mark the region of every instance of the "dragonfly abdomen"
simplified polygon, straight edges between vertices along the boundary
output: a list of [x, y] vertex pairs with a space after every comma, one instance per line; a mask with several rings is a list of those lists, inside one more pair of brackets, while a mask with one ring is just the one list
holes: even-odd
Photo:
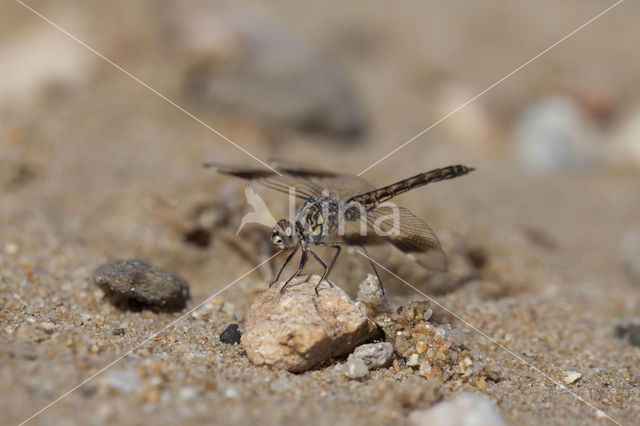
[[450, 179], [464, 175], [475, 169], [464, 165], [453, 165], [446, 167], [432, 170], [403, 180], [376, 190], [365, 193], [351, 198], [348, 202], [357, 202], [363, 204], [366, 210], [373, 209], [378, 205], [396, 196], [415, 188], [423, 186], [429, 183]]

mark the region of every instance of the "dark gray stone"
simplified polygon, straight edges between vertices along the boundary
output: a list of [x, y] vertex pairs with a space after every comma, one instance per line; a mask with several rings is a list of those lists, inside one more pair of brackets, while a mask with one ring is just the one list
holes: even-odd
[[239, 332], [238, 324], [231, 324], [226, 327], [224, 331], [220, 335], [220, 341], [224, 343], [231, 344], [236, 344], [240, 343], [241, 335], [240, 330]]
[[104, 291], [108, 299], [117, 305], [124, 306], [131, 308], [153, 306], [169, 310], [175, 310], [183, 308], [189, 298], [189, 286], [186, 281], [159, 268], [137, 259], [124, 259], [103, 264], [95, 270], [92, 276], [92, 281]]

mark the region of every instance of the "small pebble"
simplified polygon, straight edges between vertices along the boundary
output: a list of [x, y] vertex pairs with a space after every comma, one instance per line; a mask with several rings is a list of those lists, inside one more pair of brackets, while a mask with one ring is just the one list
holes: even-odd
[[420, 368], [418, 374], [425, 377], [430, 375], [432, 371], [432, 366], [430, 362], [426, 360], [420, 364]]
[[224, 343], [231, 344], [236, 344], [240, 343], [241, 335], [238, 324], [229, 324], [225, 329], [220, 335], [220, 341]]
[[419, 362], [419, 356], [416, 352], [409, 357], [409, 358], [406, 364], [408, 366], [417, 366]]
[[423, 316], [424, 316], [424, 320], [427, 321], [430, 319], [433, 314], [433, 310], [430, 308], [426, 310]]
[[55, 331], [56, 325], [50, 322], [44, 322], [40, 324], [40, 328], [46, 333], [48, 334], [52, 334]]
[[126, 333], [126, 329], [124, 328], [116, 328], [112, 330], [112, 334], [116, 336], [124, 336]]
[[413, 323], [420, 319], [424, 318], [428, 311], [430, 311], [430, 306], [429, 301], [425, 300], [420, 300], [422, 301], [412, 302], [408, 305], [399, 307], [397, 311], [401, 318], [403, 318], [406, 323]]
[[473, 361], [468, 357], [465, 357], [464, 359], [459, 362], [459, 366], [460, 370], [463, 374], [467, 372], [467, 371], [471, 372], [471, 370], [467, 370], [468, 368], [469, 367], [473, 365]]
[[365, 363], [362, 359], [356, 358], [357, 359], [352, 359], [347, 362], [344, 366], [344, 374], [349, 378], [353, 379], [357, 379], [365, 377], [368, 373], [369, 369]]
[[567, 385], [574, 383], [576, 381], [581, 378], [581, 374], [577, 372], [565, 372], [563, 376], [564, 382]]
[[372, 318], [385, 313], [390, 313], [390, 307], [389, 302], [382, 290], [379, 280], [375, 275], [368, 274], [367, 278], [360, 284], [356, 299], [361, 305], [365, 314]]
[[369, 370], [372, 370], [385, 367], [390, 363], [392, 358], [394, 349], [392, 344], [387, 342], [380, 342], [378, 343], [374, 343], [362, 345], [356, 348], [353, 353], [349, 356], [349, 360], [356, 359], [361, 359], [365, 364]]
[[93, 282], [103, 290], [108, 298], [115, 304], [130, 307], [151, 305], [161, 307], [170, 310], [183, 308], [189, 298], [189, 286], [187, 282], [161, 269], [140, 260], [130, 259], [124, 259], [104, 264], [97, 268], [92, 276]]

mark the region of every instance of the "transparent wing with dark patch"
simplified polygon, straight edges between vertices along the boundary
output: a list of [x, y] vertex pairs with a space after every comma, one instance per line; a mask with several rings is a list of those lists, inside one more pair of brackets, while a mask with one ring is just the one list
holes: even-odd
[[385, 203], [366, 213], [366, 236], [359, 230], [360, 220], [356, 219], [350, 227], [350, 232], [343, 238], [352, 244], [365, 245], [379, 245], [384, 241], [389, 243], [406, 254], [422, 266], [437, 271], [446, 271], [448, 267], [446, 256], [436, 235], [429, 225], [406, 208], [396, 206], [389, 203]]
[[261, 168], [247, 168], [228, 166], [212, 163], [204, 163], [205, 167], [213, 169], [219, 173], [236, 177], [258, 183], [282, 193], [289, 194], [290, 188], [295, 188], [294, 196], [302, 200], [305, 200], [311, 197], [319, 197], [322, 193], [323, 188], [304, 176], [291, 174], [284, 170], [281, 171], [283, 175], [279, 175], [272, 170]]

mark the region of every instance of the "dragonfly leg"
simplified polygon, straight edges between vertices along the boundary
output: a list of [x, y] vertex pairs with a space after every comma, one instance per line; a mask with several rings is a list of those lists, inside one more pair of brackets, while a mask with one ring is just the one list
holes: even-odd
[[336, 252], [328, 268], [328, 270], [325, 275], [328, 276], [330, 273], [341, 251], [341, 246], [339, 245], [330, 245], [329, 247], [335, 248], [336, 250]]
[[380, 289], [383, 295], [385, 294], [384, 289], [382, 285], [382, 281], [380, 277], [376, 267], [365, 246], [359, 245], [358, 247], [362, 248], [367, 257], [368, 260], [373, 269], [378, 280]]
[[[333, 259], [328, 269], [323, 275], [322, 279], [324, 279], [328, 276], [332, 269], [335, 262], [341, 250], [341, 246], [353, 246], [353, 244], [349, 244], [344, 242], [318, 242], [317, 245], [335, 248], [337, 249], [336, 254]], [[382, 281], [380, 277], [376, 267], [369, 254], [365, 246], [359, 245], [354, 246], [362, 248], [367, 257], [369, 262], [372, 267], [375, 274], [378, 280], [380, 288], [384, 295], [384, 289], [382, 286]]]
[[298, 246], [296, 246], [291, 252], [288, 256], [283, 264], [274, 280], [269, 284], [269, 287], [273, 286], [279, 279], [281, 275], [285, 268], [297, 251], [298, 250]]
[[298, 276], [304, 267], [306, 263], [307, 259], [307, 249], [303, 248], [302, 251], [301, 259], [300, 264], [298, 269], [285, 283], [282, 287], [280, 291], [282, 293], [283, 293], [287, 286], [294, 277]]
[[347, 245], [346, 243], [342, 242], [318, 242], [317, 245], [327, 247], [335, 248], [336, 252], [330, 264], [329, 265], [328, 269], [322, 278], [325, 279], [330, 274], [333, 267], [341, 251], [342, 246]]
[[328, 268], [324, 262], [311, 250], [308, 250], [311, 254], [319, 263], [322, 267], [323, 267], [324, 271], [322, 275], [315, 288], [316, 295], [318, 296], [318, 289], [321, 283], [325, 278], [328, 273]]

